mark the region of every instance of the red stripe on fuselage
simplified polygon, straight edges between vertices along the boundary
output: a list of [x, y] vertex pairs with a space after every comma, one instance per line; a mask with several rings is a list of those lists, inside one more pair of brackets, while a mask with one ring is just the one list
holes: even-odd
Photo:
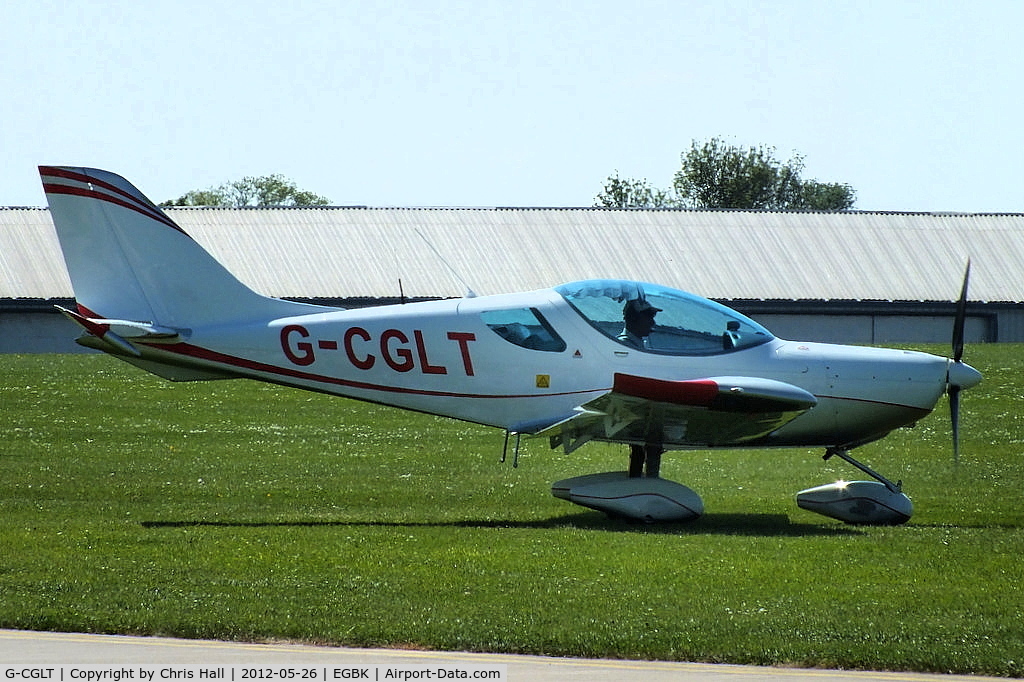
[[404, 394], [456, 398], [484, 398], [497, 399], [520, 398], [540, 398], [553, 396], [589, 394], [607, 391], [608, 389], [595, 389], [537, 394], [497, 394], [493, 395], [462, 393], [374, 384], [306, 372], [259, 362], [222, 353], [190, 344], [180, 343], [164, 345], [145, 345], [155, 350], [161, 350], [218, 364], [295, 379], [355, 389]]

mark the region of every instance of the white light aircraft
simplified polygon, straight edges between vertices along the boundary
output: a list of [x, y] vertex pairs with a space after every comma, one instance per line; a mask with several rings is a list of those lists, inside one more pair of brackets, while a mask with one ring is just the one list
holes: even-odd
[[86, 331], [78, 341], [172, 381], [247, 378], [454, 418], [505, 430], [506, 453], [510, 436], [528, 435], [545, 437], [568, 453], [592, 440], [631, 445], [631, 471], [591, 474], [553, 483], [553, 495], [610, 514], [647, 521], [685, 520], [704, 513], [701, 498], [688, 487], [658, 477], [662, 450], [824, 446], [826, 459], [837, 455], [875, 480], [826, 484], [797, 493], [798, 506], [851, 523], [897, 524], [909, 520], [913, 507], [901, 487], [850, 456], [850, 450], [915, 422], [931, 412], [944, 392], [950, 400], [955, 453], [960, 391], [978, 384], [982, 375], [961, 360], [969, 263], [957, 307], [951, 359], [916, 352], [781, 340], [745, 316], [707, 299], [659, 285], [621, 280], [580, 281], [531, 292], [354, 309], [315, 306], [261, 296], [241, 283], [122, 176], [96, 169], [46, 166], [39, 170], [75, 294], [77, 309], [62, 311]]

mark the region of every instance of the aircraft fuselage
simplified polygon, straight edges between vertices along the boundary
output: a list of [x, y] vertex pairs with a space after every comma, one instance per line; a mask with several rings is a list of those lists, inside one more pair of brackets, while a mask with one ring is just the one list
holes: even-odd
[[[918, 420], [932, 410], [945, 388], [948, 360], [925, 353], [772, 339], [750, 348], [693, 357], [635, 350], [598, 333], [553, 290], [350, 310], [333, 310], [275, 320], [258, 328], [242, 327], [194, 329], [187, 342], [167, 345], [151, 344], [143, 357], [165, 363], [247, 377], [430, 413], [525, 433], [552, 422], [552, 415], [569, 416], [575, 407], [610, 390], [615, 372], [677, 380], [723, 375], [771, 378], [802, 388], [817, 397], [818, 405], [758, 443], [765, 445], [833, 445], [871, 438]], [[536, 309], [565, 342], [565, 349], [556, 352], [531, 349], [508, 342], [483, 321], [481, 312], [520, 309]]]

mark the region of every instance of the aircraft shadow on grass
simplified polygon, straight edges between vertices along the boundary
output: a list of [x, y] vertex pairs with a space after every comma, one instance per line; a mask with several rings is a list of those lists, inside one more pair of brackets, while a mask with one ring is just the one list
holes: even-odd
[[180, 520], [176, 521], [144, 521], [139, 524], [148, 529], [203, 527], [243, 528], [310, 527], [452, 528], [505, 529], [549, 529], [568, 528], [651, 534], [765, 536], [792, 537], [860, 535], [862, 531], [850, 526], [792, 523], [785, 514], [706, 514], [697, 522], [664, 523], [650, 524], [624, 519], [611, 519], [597, 512], [552, 517], [547, 519], [522, 520], [469, 519], [446, 521], [376, 521], [369, 520], [261, 521], [257, 520], [237, 521]]

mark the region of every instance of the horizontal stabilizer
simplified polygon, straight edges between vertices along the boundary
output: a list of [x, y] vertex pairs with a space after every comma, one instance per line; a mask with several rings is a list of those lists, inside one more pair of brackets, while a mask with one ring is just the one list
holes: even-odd
[[[163, 343], [177, 343], [183, 340], [182, 331], [145, 322], [88, 317], [60, 306], [54, 306], [62, 313], [84, 329], [92, 336], [103, 341], [122, 353], [141, 358], [141, 352], [130, 342]], [[82, 344], [91, 347], [97, 347], [93, 344]], [[100, 346], [99, 350], [108, 350]]]

